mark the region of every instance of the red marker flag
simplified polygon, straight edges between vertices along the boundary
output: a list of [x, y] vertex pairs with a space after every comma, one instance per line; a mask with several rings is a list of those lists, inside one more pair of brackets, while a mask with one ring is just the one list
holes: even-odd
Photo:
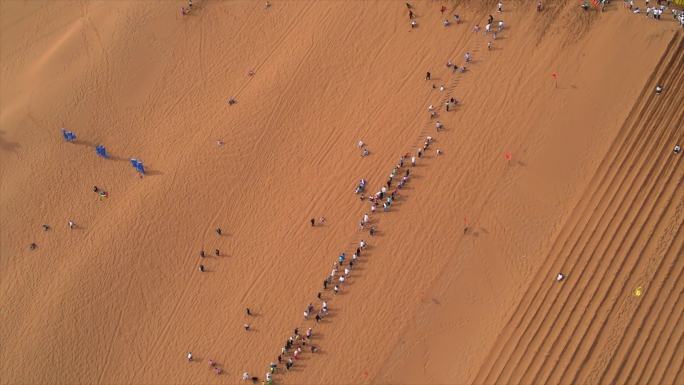
[[556, 89], [557, 87], [557, 80], [558, 76], [557, 72], [553, 72], [552, 75], [551, 75], [554, 80], [555, 84]]

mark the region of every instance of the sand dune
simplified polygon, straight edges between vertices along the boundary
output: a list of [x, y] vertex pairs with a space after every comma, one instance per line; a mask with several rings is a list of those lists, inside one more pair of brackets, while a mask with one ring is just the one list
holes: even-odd
[[[190, 15], [180, 16], [181, 2], [0, 2], [0, 291], [2, 298], [0, 379], [2, 383], [238, 383], [244, 370], [261, 378], [295, 328], [313, 327], [316, 353], [305, 352], [289, 373], [280, 368], [274, 377], [277, 383], [587, 383], [670, 384], [682, 382], [682, 222], [684, 169], [671, 147], [683, 141], [684, 36], [670, 18], [659, 23], [611, 4], [604, 13], [581, 11], [575, 2], [548, 2], [539, 14], [533, 1], [506, 2], [503, 14], [496, 13], [496, 1], [415, 2], [418, 27], [411, 30], [404, 2], [271, 2], [196, 2]], [[369, 180], [368, 192], [377, 192], [403, 153], [415, 153], [429, 134], [434, 140], [389, 211], [371, 215], [376, 237], [356, 227], [369, 205], [352, 192], [360, 177]], [[301, 317], [308, 303], [320, 304], [316, 297], [339, 252], [353, 253], [361, 239], [369, 242], [339, 294], [323, 291], [331, 313], [320, 323]], [[484, 34], [470, 31], [476, 22], [483, 26], [489, 13], [507, 24], [488, 51]], [[440, 6], [464, 19], [461, 25], [441, 26]], [[462, 75], [444, 66], [449, 59], [462, 66], [465, 51], [475, 58]], [[127, 162], [132, 156], [144, 160], [149, 172], [140, 179]], [[445, 129], [437, 133], [426, 107], [435, 105]], [[67, 144], [60, 139], [60, 127], [75, 131], [79, 141]], [[93, 146], [105, 144], [113, 158], [97, 158]], [[219, 377], [206, 367], [210, 358], [225, 370]], [[451, 96], [462, 102], [453, 112], [442, 107]], [[361, 158], [357, 141], [367, 142], [370, 155]], [[94, 184], [110, 193], [103, 201], [92, 190]], [[311, 228], [309, 219], [323, 216], [327, 223]], [[654, 95], [655, 83], [666, 86], [662, 95]], [[565, 282], [554, 282], [557, 272], [568, 274]], [[197, 362], [184, 361], [191, 350]]]

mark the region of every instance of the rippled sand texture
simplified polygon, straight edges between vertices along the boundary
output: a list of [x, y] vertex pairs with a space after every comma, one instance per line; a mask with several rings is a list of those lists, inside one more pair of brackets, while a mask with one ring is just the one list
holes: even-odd
[[[684, 197], [682, 155], [673, 154], [674, 144], [684, 142], [684, 35], [669, 16], [658, 22], [629, 12], [616, 0], [602, 13], [581, 10], [575, 1], [548, 1], [543, 12], [535, 12], [535, 1], [505, 1], [503, 13], [496, 13], [496, 1], [413, 2], [418, 28], [410, 29], [405, 2], [283, 1], [195, 1], [191, 15], [180, 16], [181, 1], [3, 1], [0, 7], [0, 383], [74, 383], [239, 383], [244, 370], [261, 378], [293, 330], [312, 328], [316, 354], [305, 350], [289, 372], [279, 367], [276, 384], [683, 384]], [[365, 177], [371, 194], [382, 186], [402, 154], [416, 152], [429, 134], [434, 139], [389, 210], [370, 215], [379, 233], [372, 238], [357, 225], [369, 208], [352, 190]], [[308, 303], [321, 307], [316, 296], [341, 251], [349, 257], [363, 238], [368, 244], [338, 295], [322, 291], [331, 311], [320, 323], [302, 318]], [[489, 14], [506, 22], [489, 51], [484, 33], [471, 32], [475, 23], [483, 27]], [[463, 64], [466, 51], [474, 56], [465, 73], [454, 73], [445, 63]], [[464, 21], [442, 27], [441, 5]], [[143, 159], [148, 175], [139, 179], [127, 159]], [[438, 133], [426, 109], [433, 104], [445, 129]], [[62, 126], [78, 134], [78, 142], [66, 144], [59, 134]], [[112, 159], [97, 158], [93, 147], [105, 144]], [[444, 101], [454, 96], [460, 103], [452, 112], [444, 110]], [[218, 377], [206, 364], [211, 358], [224, 370]], [[110, 195], [101, 201], [92, 190], [96, 184]], [[369, 146], [366, 158], [356, 146], [360, 139]], [[324, 216], [326, 223], [312, 227], [308, 220]], [[665, 85], [662, 95], [654, 95], [655, 84]], [[197, 360], [185, 361], [189, 350]], [[556, 283], [559, 271], [568, 277]]]

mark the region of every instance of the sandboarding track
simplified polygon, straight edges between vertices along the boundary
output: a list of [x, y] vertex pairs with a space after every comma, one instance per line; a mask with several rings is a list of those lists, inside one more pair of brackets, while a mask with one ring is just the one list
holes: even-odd
[[[660, 61], [580, 201], [554, 242], [547, 257], [475, 379], [475, 384], [508, 383], [583, 383], [587, 381], [605, 383], [635, 383], [648, 380], [674, 381], [682, 364], [672, 356], [682, 354], [681, 336], [674, 326], [679, 318], [674, 308], [681, 308], [681, 291], [674, 283], [679, 274], [676, 256], [681, 255], [682, 193], [682, 169], [679, 157], [671, 153], [673, 144], [682, 140], [684, 119], [679, 103], [684, 97], [684, 37], [678, 32], [673, 37]], [[647, 348], [662, 338], [663, 346], [656, 351], [660, 358], [649, 363], [634, 359], [639, 350], [629, 346], [637, 331], [654, 334], [657, 338], [649, 339]], [[649, 293], [638, 299], [628, 297], [634, 284], [646, 287]], [[664, 83], [669, 91], [661, 95], [654, 95], [654, 83]], [[557, 285], [552, 278], [560, 271], [568, 273], [568, 280]], [[662, 297], [673, 297], [665, 306], [653, 307], [652, 302]], [[645, 318], [651, 319], [644, 331], [637, 327]], [[611, 352], [610, 357], [599, 357], [607, 351]], [[624, 332], [631, 339], [622, 338]], [[616, 378], [615, 365], [620, 376]]]

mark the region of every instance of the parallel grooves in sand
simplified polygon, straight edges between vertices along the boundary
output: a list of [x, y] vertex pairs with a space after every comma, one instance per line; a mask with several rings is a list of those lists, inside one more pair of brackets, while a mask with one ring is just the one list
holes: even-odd
[[[674, 343], [675, 339], [669, 337], [679, 329], [681, 333], [684, 329], [674, 327], [681, 324], [683, 303], [678, 300], [684, 290], [684, 282], [681, 275], [684, 271], [684, 259], [676, 257], [682, 253], [682, 246], [676, 247], [673, 243], [668, 254], [667, 260], [675, 259], [678, 267], [675, 280], [670, 279], [670, 273], [676, 269], [668, 270], [663, 285], [669, 285], [669, 289], [658, 290], [657, 293], [667, 293], [666, 295], [650, 296], [653, 300], [647, 310], [640, 313], [642, 321], [629, 323], [631, 328], [627, 335], [635, 335], [634, 340], [643, 336], [646, 340], [640, 343], [641, 348], [634, 352], [631, 348], [627, 350], [628, 354], [637, 358], [641, 358], [631, 369], [626, 380], [628, 381], [638, 373], [638, 377], [634, 383], [652, 383], [652, 378], [655, 373], [659, 363], [667, 362], [666, 357], [670, 356], [672, 360], [673, 354], [666, 355], [666, 349], [670, 342]], [[666, 305], [672, 306], [666, 317], [661, 317], [666, 310]], [[653, 310], [655, 302], [660, 304], [657, 310]], [[655, 330], [659, 330], [657, 337], [651, 336]], [[634, 369], [639, 366], [640, 370], [635, 373]], [[677, 235], [681, 234], [681, 225]], [[645, 323], [653, 323], [647, 327]], [[624, 338], [621, 343], [629, 340]], [[629, 344], [634, 347], [634, 342]], [[646, 375], [647, 381], [643, 380]], [[672, 322], [674, 316], [676, 321]], [[652, 365], [651, 361], [657, 363]], [[666, 329], [670, 332], [665, 333]], [[658, 353], [653, 352], [657, 349]]]
[[[620, 242], [617, 251], [622, 250], [627, 241], [627, 235], [631, 232], [635, 232], [634, 238], [625, 254], [609, 253], [613, 255], [605, 272], [597, 279], [588, 278], [590, 283], [597, 283], [598, 287], [590, 296], [580, 298], [580, 301], [585, 299], [590, 301], [581, 315], [576, 312], [574, 306], [569, 316], [578, 316], [577, 324], [570, 334], [566, 335], [569, 326], [567, 322], [561, 327], [562, 331], [552, 343], [550, 349], [557, 350], [551, 354], [559, 356], [554, 366], [549, 368], [548, 373], [540, 379], [535, 375], [532, 382], [558, 381], [565, 376], [570, 368], [580, 361], [575, 359], [582, 345], [596, 340], [603, 329], [617, 302], [616, 300], [606, 303], [607, 298], [616, 298], [622, 293], [628, 293], [626, 286], [645, 250], [653, 242], [659, 238], [652, 236], [656, 231], [644, 232], [644, 230], [661, 224], [663, 216], [670, 211], [664, 209], [657, 218], [653, 215], [658, 205], [668, 203], [678, 203], [671, 199], [681, 181], [681, 177], [675, 177], [676, 165], [675, 157], [668, 156], [662, 157], [663, 151], [673, 139], [681, 135], [679, 131], [674, 137], [670, 136], [668, 141], [657, 147], [653, 147], [648, 157], [662, 162], [662, 167], [656, 177], [651, 180], [645, 180], [644, 185], [638, 191], [639, 193], [651, 183], [649, 194], [662, 184], [662, 188], [655, 198], [651, 197], [645, 197], [638, 210], [633, 210], [632, 205], [637, 201], [632, 201], [625, 215], [626, 220], [629, 214], [634, 213], [635, 217], [629, 223], [625, 237]], [[578, 344], [569, 359], [561, 360], [570, 350], [567, 345], [562, 350], [558, 351], [564, 341], [571, 341], [571, 344]], [[676, 103], [676, 98], [670, 97], [667, 103], [659, 103], [661, 109], [669, 107]], [[593, 311], [587, 314], [588, 309], [598, 296], [603, 296]], [[568, 366], [561, 371], [556, 371], [559, 362], [567, 362]], [[606, 305], [610, 307], [601, 321], [599, 313]], [[592, 257], [602, 262], [603, 252], [597, 254], [592, 251]], [[594, 335], [587, 333], [600, 322], [601, 326]], [[684, 114], [681, 114], [674, 127], [680, 127], [684, 119]], [[653, 204], [646, 216], [642, 215], [646, 204]], [[637, 254], [634, 249], [638, 242], [645, 243]], [[594, 349], [590, 348], [585, 352], [584, 361], [588, 358]], [[616, 292], [614, 284], [619, 283], [619, 279], [624, 279], [622, 284]], [[659, 123], [658, 119], [649, 119], [648, 123], [652, 125]], [[608, 232], [613, 235], [610, 242], [617, 241], [616, 233]], [[560, 373], [559, 377], [550, 379], [551, 373]], [[623, 268], [631, 265], [631, 269], [624, 275]], [[605, 282], [611, 282], [605, 289], [600, 289]], [[580, 328], [582, 320], [589, 320], [587, 324]], [[656, 117], [664, 116], [656, 111], [652, 114]], [[576, 375], [582, 366], [573, 368]], [[577, 334], [578, 330], [585, 330], [578, 338]], [[541, 366], [543, 367], [549, 357], [547, 356]], [[543, 338], [541, 343], [546, 343], [547, 339]], [[612, 266], [617, 272], [609, 270]], [[665, 184], [660, 183], [666, 178]], [[623, 227], [623, 221], [618, 225]], [[643, 218], [643, 223], [638, 222]], [[680, 93], [683, 87], [679, 87]], [[651, 176], [651, 170], [647, 176]], [[619, 206], [620, 211], [624, 208]], [[667, 173], [663, 172], [668, 169]], [[674, 123], [670, 121], [666, 123]]]
[[[535, 279], [538, 283], [534, 289], [531, 285], [503, 331], [509, 334], [504, 343], [495, 346], [490, 353], [489, 358], [477, 374], [475, 383], [491, 383], [506, 379], [504, 382], [510, 382], [514, 374], [526, 374], [530, 366], [518, 365], [521, 358], [531, 356], [526, 354], [540, 329], [532, 327], [533, 323], [538, 324], [547, 319], [546, 315], [558, 301], [548, 298], [552, 291], [546, 290], [544, 282], [549, 282], [553, 266], [571, 256], [579, 243], [586, 238], [585, 249], [602, 222], [608, 221], [603, 228], [604, 235], [611, 226], [617, 211], [623, 202], [616, 203], [616, 196], [623, 190], [622, 186], [629, 176], [633, 182], [639, 179], [646, 162], [665, 147], [669, 142], [662, 142], [663, 138], [672, 139], [673, 129], [668, 136], [662, 131], [655, 141], [649, 137], [647, 127], [651, 122], [658, 123], [654, 116], [658, 117], [667, 103], [657, 103], [652, 89], [655, 79], [662, 79], [663, 84], [680, 85], [677, 89], [669, 90], [667, 95], [672, 95], [670, 107], [677, 105], [674, 96], [681, 92], [681, 75], [677, 69], [682, 59], [681, 55], [683, 42], [678, 32], [670, 42], [664, 55], [650, 78], [617, 137], [589, 184], [595, 189], [592, 193], [583, 195], [590, 197], [577, 203], [573, 217], [566, 224], [552, 246], [549, 255], [557, 257], [547, 257], [547, 263], [539, 269]], [[674, 163], [666, 161], [661, 164], [659, 175], [668, 168], [671, 170], [667, 182], [663, 183], [660, 177], [656, 179], [660, 184], [653, 184], [640, 205], [642, 210], [648, 200], [648, 196], [655, 190], [656, 186], [662, 187], [656, 195], [662, 195], [670, 184], [676, 164], [666, 167], [667, 163]], [[584, 273], [580, 273], [575, 281], [572, 274], [568, 279], [573, 283], [568, 282], [555, 292], [558, 297], [564, 289], [568, 296]], [[620, 239], [613, 235], [608, 246], [616, 240], [620, 241], [620, 249], [632, 230], [635, 219]], [[641, 186], [648, 186], [648, 177], [654, 173], [658, 163], [655, 161], [643, 178]], [[621, 230], [630, 210], [626, 210], [625, 214], [617, 223], [616, 230]], [[592, 250], [592, 255], [602, 243], [604, 236], [598, 237]], [[634, 205], [641, 189], [640, 188], [627, 204]], [[641, 229], [631, 244], [630, 249], [634, 247], [640, 237]], [[640, 162], [634, 159], [647, 152], [649, 154]], [[635, 173], [631, 172], [635, 164], [643, 163]], [[626, 192], [620, 201], [625, 201], [631, 192]], [[593, 323], [589, 322], [585, 327], [585, 335]], [[572, 243], [569, 253], [561, 253]], [[611, 208], [616, 210], [610, 215], [604, 215]], [[615, 255], [606, 268], [604, 275], [612, 264]], [[520, 342], [531, 333], [526, 344]], [[547, 309], [543, 312], [539, 312], [543, 304]], [[585, 361], [593, 349], [593, 345], [585, 357]], [[529, 311], [536, 302], [536, 311]], [[653, 204], [649, 211], [653, 211], [657, 204]], [[681, 117], [678, 124], [673, 127], [681, 127]], [[602, 304], [608, 296], [606, 294], [601, 301]], [[617, 184], [615, 179], [622, 175], [622, 176]], [[600, 335], [605, 322], [598, 331]], [[591, 231], [585, 231], [593, 224]], [[517, 348], [525, 346], [522, 352]], [[504, 341], [503, 334], [498, 340]], [[578, 350], [574, 350], [573, 357], [577, 354]], [[593, 276], [598, 270], [589, 273]], [[623, 271], [620, 263], [619, 272]], [[544, 296], [540, 299], [543, 288]], [[607, 203], [603, 203], [605, 199], [609, 199]], [[561, 260], [561, 254], [566, 256]], [[594, 269], [599, 269], [600, 263]], [[532, 291], [535, 295], [530, 298]], [[655, 225], [651, 220], [651, 227]], [[674, 189], [678, 188], [675, 182]], [[568, 316], [573, 315], [571, 310]], [[601, 207], [605, 208], [599, 213]], [[521, 331], [523, 323], [525, 328]], [[517, 371], [512, 367], [516, 365]], [[612, 291], [610, 286], [607, 291]], [[530, 363], [536, 362], [529, 359]], [[614, 166], [619, 163], [619, 167]], [[510, 327], [515, 324], [515, 328]], [[541, 373], [538, 369], [537, 374]]]
[[[641, 93], [618, 135], [611, 145], [607, 155], [615, 155], [612, 159], [607, 156], [603, 160], [588, 186], [595, 187], [593, 191], [587, 191], [583, 196], [595, 197], [599, 188], [606, 185], [602, 181], [608, 176], [607, 172], [612, 168], [618, 157], [623, 151], [635, 132], [627, 129], [635, 119], [639, 119], [643, 110], [642, 106], [651, 101], [652, 93], [646, 87]], [[545, 264], [537, 271], [537, 277], [548, 277], [552, 272], [553, 267], [559, 258], [558, 247], [564, 248], [569, 236], [564, 234], [568, 232], [573, 233], [580, 227], [580, 220], [587, 218], [588, 210], [594, 210], [590, 207], [591, 199], [579, 201], [573, 210], [575, 214], [570, 217], [551, 247], [548, 255], [557, 255], [556, 259], [547, 258]], [[474, 383], [479, 384], [491, 382], [490, 378], [492, 373], [497, 370], [497, 366], [503, 364], [500, 358], [506, 355], [505, 350], [514, 346], [509, 342], [513, 336], [512, 332], [504, 343], [495, 345], [489, 355], [483, 366], [479, 370]], [[540, 287], [544, 284], [545, 280], [535, 279], [536, 287], [530, 285], [518, 306], [515, 310], [498, 339], [504, 338], [503, 333], [511, 331], [514, 324], [516, 329], [520, 327], [523, 315], [528, 313], [533, 299], [531, 292], [539, 293]], [[653, 84], [655, 80], [660, 77], [669, 56], [664, 54], [657, 65], [647, 84]], [[673, 53], [672, 49], [677, 37], [673, 37], [666, 50]], [[574, 226], [568, 225], [574, 221]]]
[[[583, 262], [575, 262], [573, 266], [582, 266], [582, 271], [573, 279], [557, 291], [548, 308], [544, 313], [536, 313], [539, 326], [530, 330], [528, 341], [516, 364], [511, 366], [510, 377], [498, 382], [507, 383], [528, 383], [528, 371], [535, 366], [542, 367], [546, 365], [551, 354], [550, 349], [557, 350], [556, 354], [569, 351], [568, 347], [564, 342], [579, 343], [584, 339], [574, 336], [577, 329], [569, 324], [572, 318], [589, 319], [589, 325], [594, 325], [598, 307], [585, 318], [585, 314], [590, 304], [581, 304], [603, 294], [601, 304], [613, 287], [617, 275], [609, 279], [608, 269], [615, 263], [619, 267], [618, 276], [627, 262], [619, 259], [617, 253], [607, 253], [614, 242], [620, 242], [620, 249], [637, 222], [637, 229], [643, 229], [660, 199], [664, 190], [657, 192], [655, 197], [651, 195], [659, 184], [655, 184], [662, 176], [662, 172], [666, 169], [661, 168], [656, 178], [649, 178], [655, 170], [657, 163], [653, 163], [646, 173], [638, 189], [623, 188], [622, 184], [627, 180], [627, 176], [622, 180], [618, 189], [614, 189], [603, 215], [599, 217], [598, 224], [605, 224], [605, 227], [599, 225], [592, 231], [583, 248], [575, 254]], [[673, 138], [671, 132], [669, 140], [662, 141], [662, 134], [658, 146], [651, 142], [646, 143], [652, 145], [643, 159], [630, 163], [626, 172], [631, 171], [633, 165], [637, 164], [641, 165], [637, 174], [633, 175], [632, 183], [639, 179], [648, 159], [658, 159], [654, 154]], [[639, 215], [647, 203], [653, 203], [646, 216]], [[651, 186], [643, 200], [637, 200], [638, 194], [647, 188]], [[553, 339], [551, 334], [556, 327], [562, 331]], [[607, 264], [603, 266], [606, 259], [600, 257], [606, 253], [611, 256]], [[622, 192], [626, 192], [619, 203], [615, 198]], [[542, 351], [547, 354], [543, 359], [537, 357]], [[608, 283], [606, 290], [600, 290], [603, 283]], [[669, 182], [672, 178], [674, 167], [667, 178]], [[636, 217], [631, 221], [627, 220], [633, 212]], [[596, 235], [599, 228], [603, 229], [600, 235]], [[655, 110], [648, 116], [657, 116]], [[633, 239], [635, 243], [641, 232]], [[663, 211], [655, 223], [662, 218]], [[636, 210], [634, 205], [641, 202]], [[640, 217], [644, 218], [644, 222], [639, 222]], [[610, 208], [611, 214], [606, 214]], [[559, 346], [564, 349], [558, 351]], [[579, 312], [583, 307], [585, 311]], [[550, 347], [544, 346], [550, 343]]]

